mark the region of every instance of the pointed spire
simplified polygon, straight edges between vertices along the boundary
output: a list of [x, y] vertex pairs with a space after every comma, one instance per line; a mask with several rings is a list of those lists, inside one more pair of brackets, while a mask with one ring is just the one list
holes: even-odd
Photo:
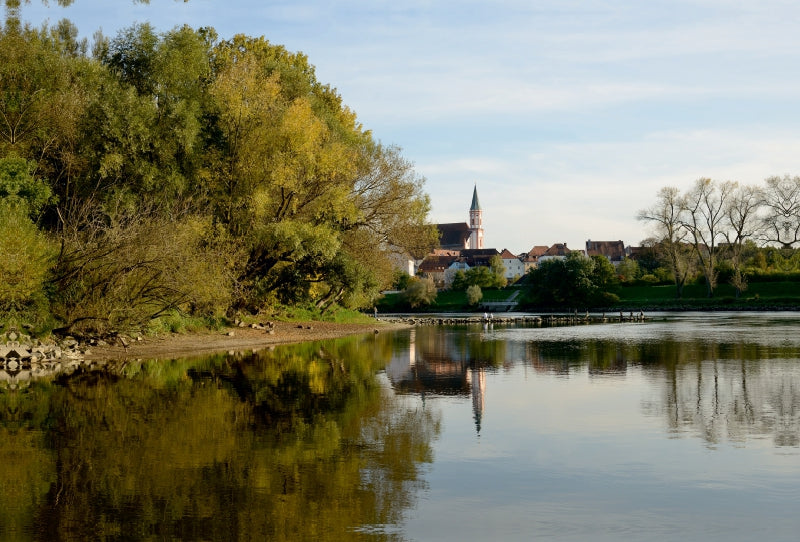
[[477, 191], [477, 186], [475, 185], [470, 211], [481, 210], [478, 198]]

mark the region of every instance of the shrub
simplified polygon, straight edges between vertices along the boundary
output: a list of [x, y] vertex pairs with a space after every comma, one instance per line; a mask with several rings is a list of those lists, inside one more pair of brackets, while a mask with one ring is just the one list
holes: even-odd
[[478, 304], [483, 298], [483, 294], [480, 286], [476, 285], [471, 285], [466, 289], [467, 301], [470, 306], [474, 306]]

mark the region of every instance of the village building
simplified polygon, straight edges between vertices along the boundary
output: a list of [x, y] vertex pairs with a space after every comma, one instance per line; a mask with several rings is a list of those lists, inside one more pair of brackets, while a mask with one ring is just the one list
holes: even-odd
[[524, 262], [520, 257], [513, 254], [507, 248], [500, 252], [500, 257], [505, 268], [505, 278], [511, 283], [524, 276], [526, 271]]
[[484, 249], [484, 237], [482, 211], [479, 202], [477, 192], [477, 187], [475, 184], [471, 206], [469, 211], [470, 225], [470, 249]]
[[539, 262], [539, 258], [544, 255], [547, 251], [549, 247], [542, 245], [538, 245], [533, 247], [530, 251], [526, 253], [521, 255], [521, 259], [523, 263], [524, 267], [524, 271], [526, 274], [529, 270], [537, 267]]
[[586, 255], [590, 257], [592, 256], [599, 255], [606, 257], [610, 262], [616, 266], [626, 257], [626, 251], [624, 243], [620, 240], [616, 241], [596, 241], [586, 240]]
[[538, 263], [553, 259], [566, 259], [567, 255], [574, 251], [568, 248], [566, 243], [556, 243], [547, 249], [538, 259]]
[[470, 247], [471, 231], [467, 223], [453, 223], [437, 224], [439, 238], [440, 248], [444, 250], [462, 250]]
[[417, 273], [419, 276], [432, 279], [436, 288], [446, 288], [452, 281], [452, 277], [453, 271], [449, 271], [453, 263], [460, 258], [456, 255], [439, 255], [431, 254], [426, 257], [419, 266]]

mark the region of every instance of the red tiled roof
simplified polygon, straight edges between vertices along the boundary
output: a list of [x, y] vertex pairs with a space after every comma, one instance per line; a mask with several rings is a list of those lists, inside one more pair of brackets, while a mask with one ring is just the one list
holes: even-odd
[[419, 266], [418, 271], [422, 273], [442, 272], [450, 266], [458, 257], [452, 256], [428, 255]]
[[533, 262], [537, 261], [539, 257], [545, 254], [549, 247], [546, 246], [534, 246], [524, 257], [524, 261], [533, 261]]
[[547, 256], [564, 256], [568, 255], [572, 250], [568, 249], [566, 243], [556, 243], [546, 250], [546, 252], [542, 255]]

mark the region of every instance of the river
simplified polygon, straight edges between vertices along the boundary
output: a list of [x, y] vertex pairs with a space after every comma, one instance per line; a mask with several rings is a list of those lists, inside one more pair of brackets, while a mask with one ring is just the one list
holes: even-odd
[[800, 500], [800, 313], [672, 313], [648, 315], [647, 321], [569, 326], [504, 325], [436, 326], [244, 353], [162, 361], [137, 360], [0, 387], [0, 538], [26, 540], [167, 540], [567, 540], [796, 540], [800, 522], [795, 510]]

